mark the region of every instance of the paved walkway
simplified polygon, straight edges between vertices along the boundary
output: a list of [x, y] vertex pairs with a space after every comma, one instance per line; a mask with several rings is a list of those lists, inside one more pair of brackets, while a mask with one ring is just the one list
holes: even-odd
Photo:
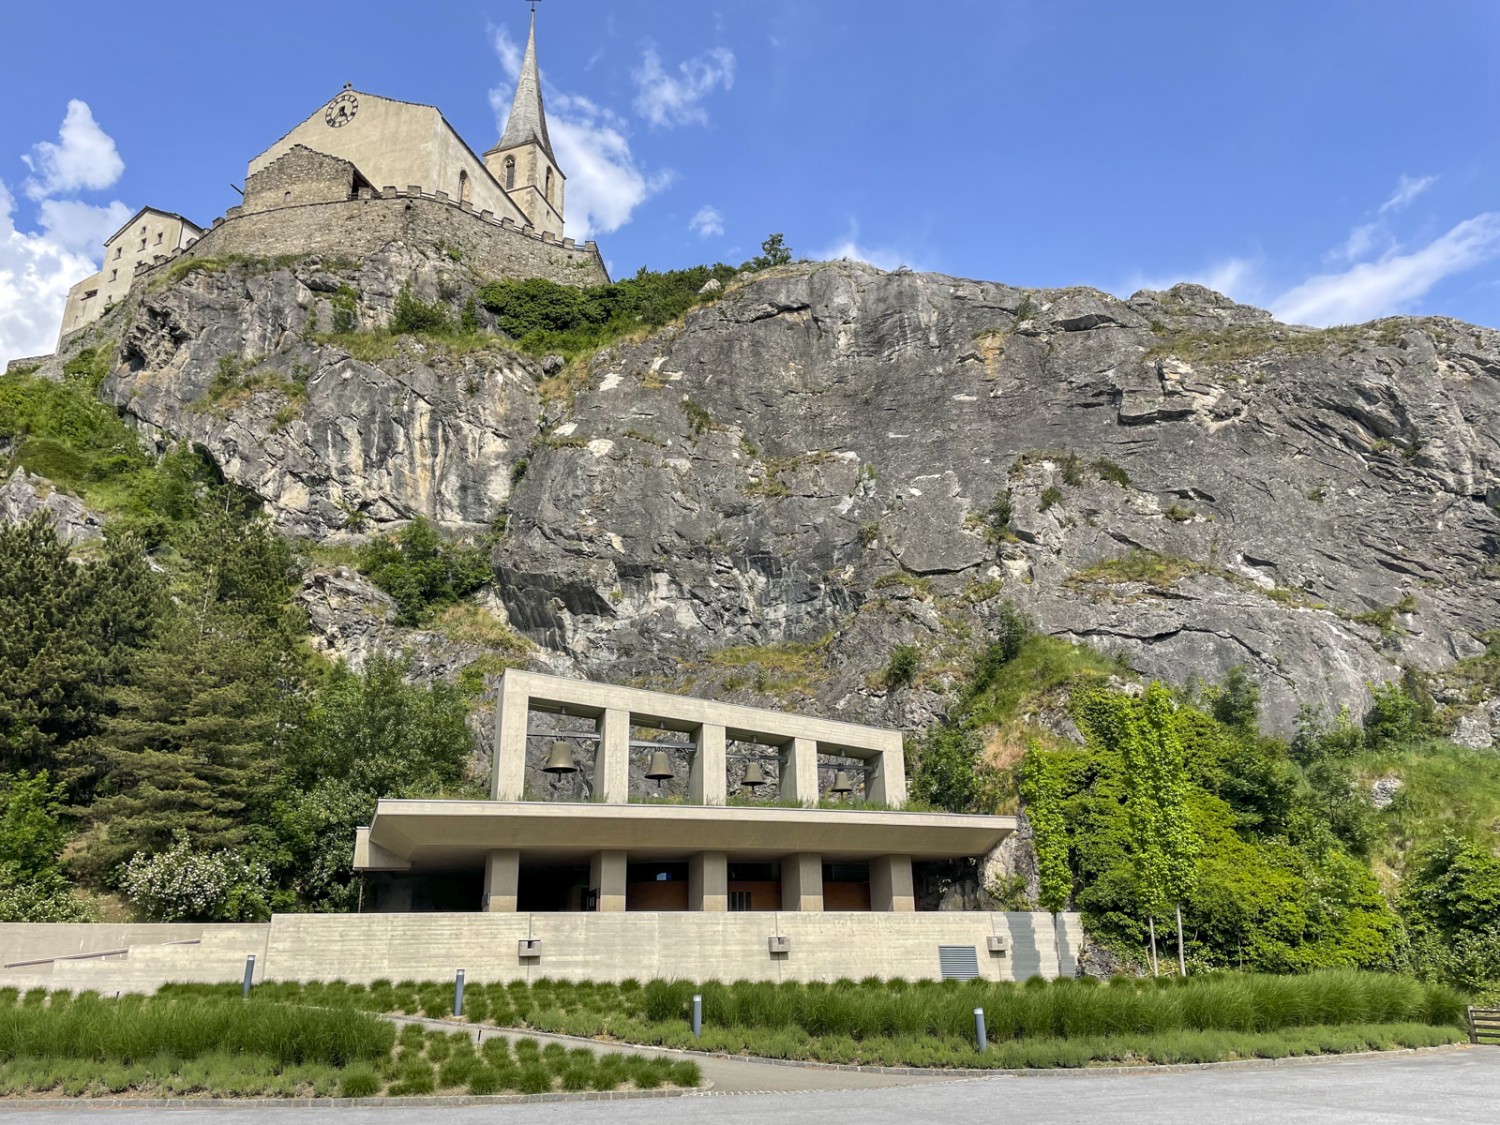
[[471, 1031], [484, 1039], [503, 1037], [511, 1040], [530, 1037], [542, 1042], [557, 1041], [569, 1047], [584, 1047], [599, 1053], [628, 1053], [665, 1056], [675, 1059], [689, 1059], [698, 1063], [705, 1077], [713, 1082], [713, 1093], [787, 1092], [877, 1088], [919, 1084], [954, 1080], [941, 1074], [901, 1075], [760, 1063], [720, 1057], [685, 1053], [663, 1048], [609, 1044], [595, 1040], [536, 1032], [484, 1027], [446, 1021], [401, 1017], [387, 1017], [398, 1023], [417, 1023], [432, 1029]]

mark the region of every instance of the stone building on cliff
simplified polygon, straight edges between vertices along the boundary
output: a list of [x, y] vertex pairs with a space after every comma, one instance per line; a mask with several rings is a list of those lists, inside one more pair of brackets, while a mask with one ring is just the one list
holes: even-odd
[[537, 62], [534, 16], [510, 114], [499, 142], [480, 158], [436, 108], [346, 88], [250, 161], [241, 203], [205, 230], [171, 212], [145, 207], [106, 243], [103, 268], [70, 289], [60, 339], [86, 327], [128, 294], [133, 285], [181, 255], [270, 257], [296, 253], [361, 256], [393, 241], [441, 243], [459, 249], [474, 270], [491, 278], [544, 277], [563, 284], [590, 285], [609, 281], [595, 243], [578, 244], [564, 236], [564, 176], [550, 144]]

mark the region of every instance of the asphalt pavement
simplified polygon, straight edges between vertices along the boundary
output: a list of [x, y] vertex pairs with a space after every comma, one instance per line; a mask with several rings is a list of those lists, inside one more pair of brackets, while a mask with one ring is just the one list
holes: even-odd
[[972, 1125], [1060, 1125], [1084, 1122], [1118, 1125], [1295, 1125], [1330, 1122], [1352, 1125], [1464, 1125], [1500, 1120], [1500, 1047], [1472, 1047], [1449, 1052], [1325, 1059], [1293, 1065], [1144, 1072], [1075, 1071], [943, 1080], [905, 1079], [905, 1084], [853, 1085], [851, 1079], [893, 1083], [899, 1076], [853, 1075], [847, 1072], [742, 1064], [763, 1073], [766, 1090], [815, 1078], [824, 1087], [786, 1092], [724, 1091], [659, 1100], [543, 1103], [462, 1107], [233, 1108], [221, 1105], [175, 1109], [27, 1109], [16, 1103], [0, 1106], [0, 1119], [20, 1122], [145, 1121], [165, 1125], [289, 1125], [293, 1122], [335, 1122], [339, 1125], [526, 1125], [530, 1123], [731, 1122], [741, 1125], [847, 1125], [851, 1123]]

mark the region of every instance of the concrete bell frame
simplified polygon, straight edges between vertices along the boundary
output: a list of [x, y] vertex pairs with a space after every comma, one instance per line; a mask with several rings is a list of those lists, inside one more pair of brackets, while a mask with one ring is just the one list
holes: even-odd
[[531, 711], [559, 713], [595, 719], [598, 727], [598, 746], [593, 783], [597, 798], [606, 804], [628, 804], [630, 731], [634, 725], [689, 733], [693, 740], [689, 785], [689, 803], [712, 806], [727, 804], [727, 741], [734, 740], [774, 747], [780, 755], [780, 798], [813, 807], [818, 799], [818, 757], [820, 753], [862, 760], [867, 770], [866, 798], [871, 802], [896, 807], [906, 802], [904, 754], [900, 732], [738, 705], [510, 670], [498, 682], [491, 797], [499, 801], [524, 800], [527, 738]]

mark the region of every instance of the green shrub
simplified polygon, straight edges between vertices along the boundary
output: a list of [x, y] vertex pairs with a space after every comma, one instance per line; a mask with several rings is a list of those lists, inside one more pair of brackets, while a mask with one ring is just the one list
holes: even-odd
[[1049, 485], [1042, 490], [1039, 500], [1039, 511], [1044, 512], [1054, 505], [1061, 503], [1063, 496], [1061, 489], [1054, 485]]
[[398, 293], [389, 330], [394, 334], [443, 333], [451, 331], [452, 325], [448, 312], [440, 302], [425, 303], [411, 295], [410, 286], [406, 284]]
[[339, 1096], [347, 1098], [364, 1098], [376, 1095], [381, 1090], [382, 1082], [373, 1070], [361, 1067], [345, 1069], [340, 1078]]
[[884, 672], [884, 681], [887, 689], [893, 690], [909, 685], [915, 678], [920, 666], [921, 652], [917, 645], [911, 644], [902, 644], [894, 647]]
[[415, 625], [425, 622], [435, 610], [454, 603], [478, 589], [491, 579], [492, 572], [486, 552], [480, 547], [451, 542], [438, 533], [426, 519], [418, 516], [392, 539], [375, 539], [361, 549], [360, 565], [375, 584], [395, 599], [400, 610], [397, 624]]

